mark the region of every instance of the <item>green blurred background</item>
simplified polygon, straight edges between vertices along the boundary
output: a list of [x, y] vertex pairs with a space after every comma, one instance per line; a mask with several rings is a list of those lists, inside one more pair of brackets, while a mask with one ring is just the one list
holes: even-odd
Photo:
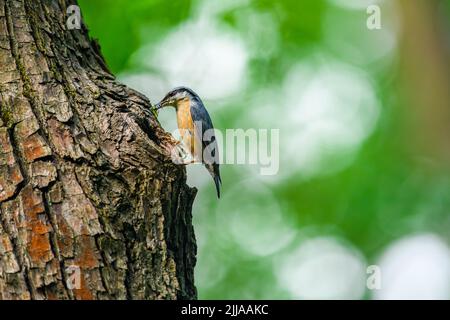
[[[196, 1], [134, 0], [79, 0], [84, 20], [94, 38], [98, 38], [108, 65], [121, 81], [146, 94], [154, 104], [173, 87], [186, 84], [203, 98], [217, 129], [252, 128], [279, 129], [279, 173], [272, 176], [262, 176], [257, 165], [222, 165], [223, 199], [216, 200], [212, 179], [200, 165], [188, 167], [189, 184], [199, 188], [193, 211], [198, 247], [198, 262], [195, 275], [200, 299], [333, 299], [450, 298], [450, 1], [426, 0], [296, 0], [274, 1], [260, 0]], [[381, 29], [369, 30], [367, 7], [374, 4], [381, 9]], [[164, 110], [159, 115], [163, 125], [170, 133], [176, 126], [174, 110]]]

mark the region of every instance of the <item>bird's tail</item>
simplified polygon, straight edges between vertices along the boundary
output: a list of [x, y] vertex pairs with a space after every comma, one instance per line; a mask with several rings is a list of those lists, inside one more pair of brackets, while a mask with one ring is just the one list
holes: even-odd
[[217, 196], [220, 200], [220, 190], [222, 182], [221, 181], [220, 174], [216, 174], [215, 176], [214, 174], [214, 180], [216, 188], [217, 194]]
[[220, 191], [222, 183], [220, 175], [219, 166], [218, 164], [213, 164], [211, 165], [206, 165], [207, 168], [214, 180], [215, 185], [217, 193], [217, 196], [220, 200]]

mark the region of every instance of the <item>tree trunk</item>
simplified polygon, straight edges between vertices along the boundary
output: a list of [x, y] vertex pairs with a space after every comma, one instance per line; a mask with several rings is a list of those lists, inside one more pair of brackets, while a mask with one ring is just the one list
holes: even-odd
[[77, 2], [68, 0], [0, 0], [0, 218], [0, 299], [153, 299], [196, 298], [196, 291], [193, 281], [193, 270], [196, 260], [196, 247], [191, 218], [192, 203], [197, 190], [187, 187], [185, 168], [171, 164], [169, 153], [174, 141], [161, 128], [149, 111], [150, 103], [145, 97], [117, 82], [108, 70], [96, 43], [90, 40], [85, 25], [79, 31], [66, 28], [67, 7]]

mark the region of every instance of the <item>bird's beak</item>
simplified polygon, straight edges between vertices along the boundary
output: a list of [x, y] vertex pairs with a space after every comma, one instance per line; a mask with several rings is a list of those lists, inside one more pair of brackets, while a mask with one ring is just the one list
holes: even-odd
[[162, 108], [161, 102], [160, 102], [158, 103], [154, 106], [155, 111], [156, 110], [158, 110]]

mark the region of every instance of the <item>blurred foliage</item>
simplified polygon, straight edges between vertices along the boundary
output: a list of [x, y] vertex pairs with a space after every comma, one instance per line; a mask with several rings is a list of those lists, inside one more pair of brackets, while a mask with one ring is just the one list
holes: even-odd
[[189, 16], [190, 1], [177, 0], [168, 2], [163, 0], [140, 1], [118, 0], [97, 0], [93, 1], [87, 0], [81, 0], [79, 3], [82, 9], [82, 14], [91, 32], [91, 36], [95, 38], [101, 39], [102, 51], [107, 58], [108, 63], [112, 71], [117, 73], [123, 70], [126, 66], [131, 53], [137, 50], [141, 44], [141, 34], [143, 26], [147, 27], [145, 36], [156, 41], [171, 27]]
[[[397, 41], [397, 48], [372, 59], [357, 61], [352, 54], [361, 50], [362, 58], [384, 46], [371, 43], [380, 39], [365, 30], [366, 8], [357, 9], [337, 6], [338, 1], [300, 1], [296, 0], [276, 1], [249, 1], [220, 13], [219, 21], [247, 39], [257, 36], [242, 23], [254, 13], [268, 13], [277, 27], [277, 47], [272, 54], [264, 55], [265, 48], [260, 49], [261, 55], [250, 56], [248, 63], [248, 85], [245, 91], [226, 101], [208, 101], [211, 109], [216, 102], [226, 105], [211, 112], [217, 128], [250, 127], [259, 126], [259, 119], [251, 118], [249, 108], [257, 108], [251, 100], [268, 87], [283, 96], [282, 83], [292, 66], [299, 62], [307, 63], [312, 55], [323, 55], [360, 69], [368, 75], [380, 109], [375, 128], [367, 138], [354, 149], [330, 155], [323, 159], [324, 167], [344, 159], [347, 164], [334, 172], [305, 177], [300, 170], [280, 167], [281, 171], [290, 172], [286, 177], [275, 181], [260, 180], [255, 172], [227, 165], [223, 169], [225, 197], [219, 201], [215, 200], [211, 181], [200, 191], [194, 210], [195, 225], [199, 244], [198, 288], [200, 298], [296, 298], [277, 281], [277, 263], [306, 237], [330, 236], [346, 240], [350, 247], [358, 249], [369, 264], [375, 262], [391, 242], [405, 235], [423, 232], [433, 232], [449, 242], [450, 214], [450, 175], [447, 166], [441, 167], [421, 150], [416, 150], [409, 134], [410, 130], [423, 130], [408, 127], [409, 109], [401, 92], [408, 94], [408, 88], [400, 76], [402, 55]], [[152, 43], [154, 49], [174, 30], [191, 17], [200, 2], [152, 0], [79, 0], [83, 15], [93, 37], [98, 38], [104, 55], [113, 72], [120, 75], [140, 68], [131, 57], [142, 47]], [[275, 253], [260, 255], [249, 252], [233, 239], [223, 222], [234, 200], [226, 197], [227, 190], [247, 179], [254, 181], [256, 190], [263, 184], [278, 202], [283, 219], [298, 233], [294, 240]], [[281, 101], [271, 101], [278, 119], [273, 126], [281, 129], [281, 158], [290, 134], [279, 125], [288, 122], [287, 109], [280, 106]], [[247, 196], [256, 211], [265, 209], [258, 207], [258, 194], [253, 194], [254, 190], [242, 189], [244, 203]], [[450, 1], [442, 1], [447, 9], [446, 20], [450, 15]], [[340, 35], [337, 45], [331, 35]], [[392, 18], [395, 14], [390, 11], [385, 15]], [[298, 145], [298, 154], [302, 154], [302, 146]], [[353, 27], [362, 23], [361, 30]], [[385, 10], [394, 10], [388, 4]], [[367, 293], [362, 297], [371, 298]]]

